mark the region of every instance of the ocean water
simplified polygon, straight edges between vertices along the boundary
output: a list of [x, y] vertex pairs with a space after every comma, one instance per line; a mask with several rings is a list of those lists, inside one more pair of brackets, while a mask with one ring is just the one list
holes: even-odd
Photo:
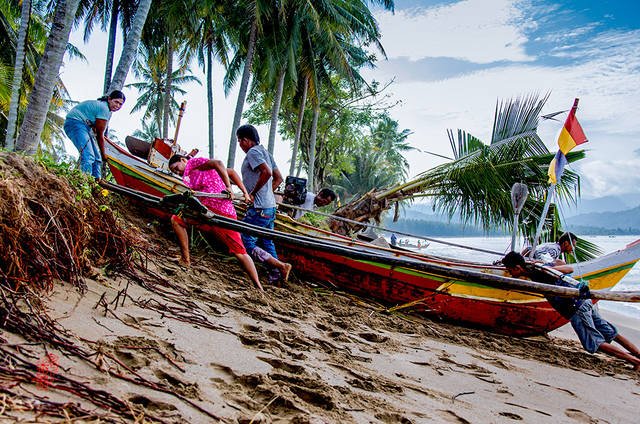
[[[420, 249], [420, 252], [480, 262], [493, 262], [502, 256], [460, 248], [430, 241], [428, 247]], [[511, 237], [450, 237], [438, 239], [445, 241], [467, 246], [505, 253], [510, 250]], [[640, 235], [627, 235], [623, 236], [584, 236], [585, 239], [598, 245], [606, 254], [623, 248], [634, 241], [640, 239]], [[640, 320], [640, 303], [626, 302], [600, 301], [598, 303], [602, 309], [611, 311]], [[635, 265], [615, 287], [613, 291], [620, 291], [631, 290], [640, 291], [640, 263]], [[404, 237], [400, 240], [409, 240], [410, 244], [417, 245], [418, 239]], [[521, 240], [517, 240], [515, 250], [520, 251], [524, 247]]]

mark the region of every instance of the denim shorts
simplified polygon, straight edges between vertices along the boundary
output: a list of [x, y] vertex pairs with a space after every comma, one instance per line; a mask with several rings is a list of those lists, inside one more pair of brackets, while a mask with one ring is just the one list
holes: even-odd
[[571, 320], [571, 325], [578, 336], [585, 350], [591, 353], [595, 353], [603, 342], [611, 343], [618, 334], [617, 329], [610, 323], [601, 317], [591, 301], [587, 299], [579, 308]]

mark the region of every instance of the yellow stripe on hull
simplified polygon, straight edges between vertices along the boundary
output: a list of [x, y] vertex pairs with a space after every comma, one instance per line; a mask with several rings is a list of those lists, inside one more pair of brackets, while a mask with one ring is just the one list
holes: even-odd
[[[544, 297], [541, 295], [530, 294], [514, 291], [507, 291], [474, 284], [456, 284], [446, 283], [437, 288], [440, 291], [458, 297], [486, 300], [497, 302], [520, 303], [526, 303], [539, 302]], [[618, 265], [607, 270], [598, 271], [592, 275], [599, 275], [591, 280], [587, 274], [585, 277], [589, 282], [590, 289], [597, 290], [610, 288], [614, 286], [630, 271], [631, 266], [622, 266]], [[617, 271], [609, 271], [615, 268], [622, 268]], [[503, 276], [511, 276], [506, 273]], [[632, 261], [631, 265], [637, 261]]]

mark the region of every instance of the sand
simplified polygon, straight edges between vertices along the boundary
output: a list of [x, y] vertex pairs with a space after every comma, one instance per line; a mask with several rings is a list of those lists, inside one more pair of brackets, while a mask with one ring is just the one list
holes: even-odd
[[[134, 217], [128, 225], [152, 246], [150, 251], [139, 247], [133, 268], [117, 271], [94, 268], [84, 293], [61, 281], [40, 297], [46, 316], [27, 315], [23, 324], [32, 330], [8, 331], [19, 315], [12, 305], [10, 321], [1, 315], [0, 422], [59, 422], [99, 422], [238, 423], [508, 423], [516, 421], [538, 423], [637, 423], [640, 400], [640, 374], [623, 362], [601, 354], [585, 354], [569, 328], [563, 328], [545, 337], [521, 339], [422, 318], [389, 314], [370, 302], [318, 287], [311, 281], [301, 281], [294, 274], [287, 285], [280, 287], [265, 284], [266, 293], [253, 288], [235, 259], [221, 254], [220, 250], [191, 252], [195, 265], [188, 270], [165, 258], [176, 253], [176, 242], [169, 226], [124, 212], [120, 215]], [[47, 354], [55, 355], [55, 379], [36, 386], [31, 376]], [[638, 322], [605, 312], [623, 333], [640, 345]], [[33, 307], [20, 302], [20, 311], [29, 312]], [[53, 332], [35, 333], [45, 327]], [[9, 295], [2, 289], [2, 301]]]
[[[399, 316], [384, 314], [345, 295], [319, 290], [295, 279], [285, 287], [268, 286], [264, 294], [251, 287], [234, 260], [196, 255], [200, 262], [189, 270], [156, 257], [149, 257], [145, 279], [156, 283], [144, 286], [120, 275], [106, 275], [98, 269], [97, 279], [87, 280], [89, 290], [82, 296], [66, 283], [59, 283], [46, 299], [48, 313], [79, 347], [98, 352], [102, 370], [62, 351], [48, 350], [59, 356], [60, 373], [110, 393], [150, 415], [168, 422], [206, 423], [211, 422], [378, 423], [480, 422], [503, 423], [518, 421], [541, 423], [636, 423], [640, 393], [640, 375], [619, 360], [584, 353], [565, 327], [547, 338], [519, 339], [427, 320], [416, 323]], [[86, 400], [54, 388], [37, 389], [24, 383], [21, 388], [59, 402], [77, 401], [87, 410], [101, 411]], [[107, 374], [106, 368], [131, 377], [138, 376], [171, 389], [172, 395]], [[3, 420], [30, 415], [16, 410], [4, 409]], [[614, 319], [624, 334], [637, 323]], [[28, 347], [35, 359], [46, 354], [39, 346]], [[18, 334], [2, 334], [14, 344], [23, 341]], [[176, 284], [177, 291], [164, 283]]]

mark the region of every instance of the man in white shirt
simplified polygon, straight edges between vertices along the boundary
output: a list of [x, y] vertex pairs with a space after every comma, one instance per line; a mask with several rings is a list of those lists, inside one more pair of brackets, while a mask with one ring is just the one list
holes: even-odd
[[[573, 252], [577, 241], [577, 236], [569, 232], [565, 232], [559, 237], [558, 242], [545, 243], [536, 247], [533, 254], [533, 259], [543, 261], [541, 262], [552, 264], [555, 266], [565, 264], [565, 262], [559, 259], [563, 253], [566, 254]], [[530, 251], [529, 246], [521, 252], [523, 256], [528, 256]]]
[[[332, 190], [328, 188], [323, 188], [316, 194], [309, 192], [307, 192], [304, 203], [298, 206], [304, 209], [311, 210], [315, 209], [317, 207], [321, 207], [326, 206], [335, 200], [337, 197], [336, 193]], [[307, 211], [305, 210], [296, 209], [295, 210], [293, 218], [297, 220], [304, 215]]]

